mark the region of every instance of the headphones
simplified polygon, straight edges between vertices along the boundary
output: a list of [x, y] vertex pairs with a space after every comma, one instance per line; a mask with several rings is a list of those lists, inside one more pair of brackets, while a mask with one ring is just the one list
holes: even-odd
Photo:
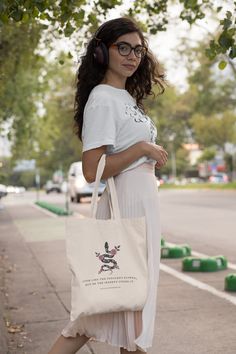
[[107, 46], [103, 43], [101, 39], [97, 37], [102, 29], [106, 26], [108, 22], [113, 21], [111, 20], [106, 22], [97, 29], [99, 30], [96, 31], [93, 39], [96, 41], [96, 46], [93, 53], [93, 56], [96, 62], [101, 65], [105, 67], [107, 67], [109, 62], [109, 54]]

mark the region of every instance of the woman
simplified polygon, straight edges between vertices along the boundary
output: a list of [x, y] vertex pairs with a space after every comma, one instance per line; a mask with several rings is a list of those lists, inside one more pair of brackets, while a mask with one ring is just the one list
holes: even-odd
[[[159, 274], [160, 248], [160, 229], [158, 199], [158, 193], [155, 174], [155, 168], [160, 168], [167, 162], [167, 153], [163, 147], [155, 144], [157, 133], [155, 126], [149, 117], [145, 115], [142, 101], [147, 95], [151, 94], [152, 84], [157, 84], [164, 92], [164, 77], [160, 74], [158, 64], [154, 57], [148, 49], [146, 40], [133, 20], [123, 17], [106, 22], [98, 30], [90, 41], [78, 71], [77, 88], [75, 103], [75, 119], [78, 137], [82, 140], [83, 146], [82, 162], [85, 179], [90, 183], [95, 181], [97, 165], [102, 154], [106, 153], [106, 163], [102, 179], [114, 176], [115, 183], [122, 217], [136, 217], [145, 215], [147, 226], [149, 283], [147, 300], [142, 311], [128, 311], [88, 316], [69, 322], [48, 354], [65, 354], [74, 353], [86, 343], [89, 338], [108, 343], [119, 348], [121, 354], [131, 352], [142, 353], [152, 346], [155, 320], [157, 287]], [[104, 219], [111, 218], [106, 188], [99, 201], [97, 213], [97, 218]]]

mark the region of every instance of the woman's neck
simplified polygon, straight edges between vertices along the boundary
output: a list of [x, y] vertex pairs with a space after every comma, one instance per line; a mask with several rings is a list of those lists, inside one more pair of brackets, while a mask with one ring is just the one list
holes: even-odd
[[127, 78], [119, 77], [119, 78], [111, 73], [112, 72], [107, 71], [106, 75], [100, 83], [101, 84], [106, 84], [114, 87], [120, 89], [125, 89], [126, 79]]

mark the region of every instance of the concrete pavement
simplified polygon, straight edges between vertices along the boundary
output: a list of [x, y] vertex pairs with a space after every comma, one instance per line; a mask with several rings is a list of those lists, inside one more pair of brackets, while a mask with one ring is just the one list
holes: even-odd
[[[15, 333], [7, 333], [8, 351], [2, 345], [0, 354], [46, 354], [56, 338], [69, 319], [70, 301], [70, 275], [66, 260], [65, 250], [64, 217], [51, 217], [38, 209], [29, 204], [23, 205], [16, 205], [12, 204], [5, 207], [0, 213], [0, 247], [4, 271], [5, 283], [1, 293], [4, 297], [4, 318], [8, 325], [8, 330]], [[158, 298], [156, 325], [153, 346], [148, 354], [236, 354], [236, 327], [235, 322], [236, 306], [225, 300], [189, 284], [161, 271]], [[92, 342], [82, 348], [78, 353], [118, 354], [120, 350], [104, 343]], [[193, 275], [193, 277], [213, 286], [223, 292], [222, 280], [225, 273], [221, 273]], [[162, 263], [180, 272], [181, 260], [166, 260]], [[7, 337], [1, 331], [0, 342]]]

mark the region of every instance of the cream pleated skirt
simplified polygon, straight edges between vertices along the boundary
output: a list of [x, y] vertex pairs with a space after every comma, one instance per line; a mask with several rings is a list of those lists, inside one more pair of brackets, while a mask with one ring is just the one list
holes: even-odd
[[[146, 352], [148, 348], [152, 347], [156, 313], [157, 291], [159, 276], [160, 252], [160, 239], [161, 235], [159, 211], [158, 189], [154, 169], [154, 165], [149, 163], [143, 163], [135, 168], [125, 171], [114, 177], [118, 198], [121, 215], [124, 218], [129, 218], [142, 216], [146, 216], [148, 251], [148, 268], [149, 272], [148, 293], [147, 299], [143, 310], [139, 311], [130, 311], [116, 312], [82, 317], [74, 321], [70, 321], [61, 333], [65, 337], [74, 337], [78, 334], [84, 334], [94, 340], [108, 343], [117, 347], [122, 347], [130, 351], [140, 350]], [[107, 191], [105, 189], [98, 202], [97, 219], [106, 219], [110, 218], [110, 211]]]

